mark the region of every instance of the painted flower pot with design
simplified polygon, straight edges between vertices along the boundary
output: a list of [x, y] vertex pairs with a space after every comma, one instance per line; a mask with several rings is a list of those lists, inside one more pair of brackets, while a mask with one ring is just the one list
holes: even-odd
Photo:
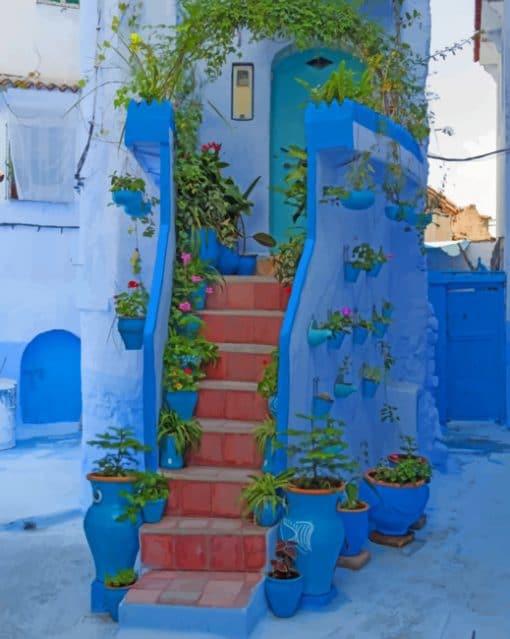
[[147, 502], [142, 508], [142, 516], [145, 523], [158, 523], [162, 519], [165, 508], [167, 502], [166, 498], [156, 500]]
[[367, 543], [369, 534], [369, 505], [363, 501], [364, 507], [355, 510], [351, 509], [347, 509], [340, 507], [339, 510], [344, 525], [345, 533], [345, 537], [344, 544], [341, 550], [340, 554], [344, 556], [354, 556], [358, 555]]
[[344, 280], [349, 283], [355, 283], [360, 275], [361, 269], [356, 267], [350, 262], [344, 262]]
[[362, 382], [362, 396], [365, 398], [374, 398], [376, 394], [378, 389], [379, 383], [373, 380], [363, 379]]
[[265, 592], [267, 601], [271, 610], [275, 616], [282, 618], [288, 618], [293, 616], [298, 610], [303, 592], [304, 582], [304, 577], [301, 575], [292, 579], [277, 579], [272, 577], [266, 576], [265, 583]]
[[336, 490], [306, 490], [293, 487], [286, 489], [287, 512], [280, 524], [280, 539], [297, 542], [298, 555], [296, 562], [297, 569], [304, 578], [303, 595], [319, 605], [329, 602], [337, 593], [332, 583], [337, 561], [344, 542], [344, 525], [338, 509], [342, 487]]
[[124, 513], [128, 502], [120, 493], [134, 494], [135, 477], [106, 477], [91, 473], [86, 476], [91, 483], [93, 495], [93, 502], [87, 511], [84, 520], [85, 535], [94, 560], [97, 581], [104, 583], [106, 574], [112, 575], [127, 568], [133, 568], [139, 548], [139, 542], [138, 531], [143, 519], [138, 515], [135, 525], [128, 519], [124, 521], [117, 521], [118, 517]]
[[168, 408], [176, 412], [181, 420], [188, 420], [192, 418], [198, 399], [198, 391], [180, 390], [182, 391], [168, 391], [166, 394], [166, 401]]
[[368, 337], [369, 332], [368, 329], [360, 326], [353, 326], [353, 340], [354, 344], [360, 345], [364, 344]]
[[232, 248], [220, 244], [219, 248], [218, 267], [219, 272], [224, 275], [229, 275], [236, 274], [239, 266], [239, 257], [237, 244]]
[[205, 281], [202, 281], [197, 287], [194, 291], [189, 294], [189, 298], [194, 310], [196, 311], [200, 310], [204, 310], [206, 303], [206, 290], [209, 284]]
[[257, 508], [254, 512], [254, 518], [257, 525], [264, 527], [271, 527], [277, 524], [280, 520], [284, 512], [283, 506], [279, 505], [273, 510], [271, 503], [265, 503], [263, 507]]
[[371, 506], [369, 518], [373, 528], [382, 534], [399, 536], [406, 535], [411, 525], [418, 521], [425, 509], [430, 494], [429, 486], [424, 480], [411, 484], [392, 484], [375, 479], [371, 470], [364, 475], [376, 491], [371, 491], [369, 487], [365, 487], [363, 497]]
[[177, 452], [173, 435], [168, 435], [163, 437], [160, 443], [159, 450], [159, 464], [161, 468], [170, 469], [179, 469], [183, 468], [185, 464], [183, 455]]
[[105, 606], [114, 622], [119, 622], [119, 608], [120, 604], [129, 590], [131, 586], [117, 587], [105, 586], [104, 595], [104, 600]]
[[145, 318], [136, 318], [118, 317], [117, 328], [126, 349], [127, 350], [138, 350], [142, 349], [143, 345], [144, 328], [145, 324]]
[[345, 197], [340, 199], [344, 207], [353, 210], [362, 210], [370, 208], [375, 203], [375, 193], [369, 190], [353, 190]]
[[379, 338], [383, 338], [386, 334], [388, 328], [388, 324], [385, 323], [380, 321], [375, 320], [373, 323], [373, 336]]
[[237, 273], [240, 275], [250, 276], [255, 274], [257, 265], [257, 255], [239, 255], [239, 260], [238, 264]]

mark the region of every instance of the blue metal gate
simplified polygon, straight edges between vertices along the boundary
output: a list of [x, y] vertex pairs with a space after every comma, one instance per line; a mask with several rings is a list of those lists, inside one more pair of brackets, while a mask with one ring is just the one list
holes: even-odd
[[505, 387], [505, 298], [506, 276], [500, 272], [430, 271], [429, 276], [429, 296], [439, 323], [439, 336], [436, 348], [436, 368], [439, 381], [436, 397], [441, 423], [451, 420], [494, 420], [504, 423], [506, 414]]

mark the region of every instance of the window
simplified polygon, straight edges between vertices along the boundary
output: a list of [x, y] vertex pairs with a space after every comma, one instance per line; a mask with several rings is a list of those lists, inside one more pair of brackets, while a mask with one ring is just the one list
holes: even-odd
[[231, 112], [231, 117], [235, 120], [249, 120], [253, 119], [253, 79], [254, 71], [253, 64], [241, 64], [235, 63], [232, 65]]

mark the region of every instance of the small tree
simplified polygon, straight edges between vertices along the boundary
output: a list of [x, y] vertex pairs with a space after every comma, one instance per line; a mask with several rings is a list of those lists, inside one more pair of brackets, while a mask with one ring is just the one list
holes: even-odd
[[133, 429], [114, 427], [113, 426], [108, 428], [105, 433], [97, 435], [97, 439], [88, 441], [87, 444], [111, 452], [107, 452], [104, 457], [96, 461], [95, 473], [107, 477], [125, 477], [133, 474], [136, 469], [137, 463], [137, 454], [152, 450], [149, 446], [144, 445], [134, 438], [134, 433]]

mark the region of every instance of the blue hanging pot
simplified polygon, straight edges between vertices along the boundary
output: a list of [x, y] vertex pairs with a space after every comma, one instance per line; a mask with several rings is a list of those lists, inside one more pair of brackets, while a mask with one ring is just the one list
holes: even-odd
[[379, 383], [372, 380], [366, 379], [362, 379], [362, 396], [365, 398], [372, 398], [376, 395]]
[[391, 319], [393, 315], [393, 309], [391, 308], [382, 308], [381, 313], [382, 317], [386, 319]]
[[375, 193], [369, 190], [353, 190], [345, 197], [340, 199], [344, 207], [353, 210], [362, 210], [370, 208], [375, 203]]
[[163, 437], [160, 443], [159, 450], [159, 464], [161, 468], [170, 469], [180, 469], [184, 467], [184, 459], [183, 455], [177, 452], [174, 436], [168, 435]]
[[352, 384], [336, 383], [334, 386], [334, 396], [337, 398], [345, 398], [357, 391], [357, 388]]
[[194, 315], [190, 314], [186, 316], [186, 321], [184, 324], [176, 326], [176, 330], [178, 334], [183, 335], [189, 337], [195, 337], [199, 331], [202, 326], [202, 322], [200, 318]]
[[270, 608], [274, 615], [281, 618], [289, 618], [296, 614], [299, 607], [303, 591], [304, 579], [302, 575], [292, 579], [277, 579], [266, 575], [265, 584], [265, 592], [267, 601]]
[[343, 556], [356, 556], [361, 552], [367, 543], [369, 532], [369, 505], [364, 502], [363, 508], [356, 510], [341, 508], [339, 510], [344, 525], [345, 533], [345, 537], [344, 544], [340, 553]]
[[261, 469], [263, 473], [268, 473], [275, 474], [274, 453], [274, 447], [273, 442], [270, 440], [266, 442], [264, 453], [263, 461]]
[[215, 230], [211, 229], [197, 229], [193, 231], [192, 243], [197, 237], [199, 245], [199, 257], [201, 261], [206, 262], [213, 267], [217, 267], [219, 258], [220, 246]]
[[382, 268], [383, 264], [380, 262], [376, 263], [373, 268], [368, 271], [367, 270], [367, 275], [374, 278], [378, 276]]
[[119, 622], [119, 608], [120, 604], [129, 590], [131, 586], [121, 587], [114, 587], [106, 586], [104, 592], [104, 600], [105, 606], [114, 622]]
[[112, 200], [118, 205], [123, 206], [126, 213], [133, 218], [141, 218], [147, 216], [151, 209], [150, 202], [144, 200], [144, 193], [141, 191], [120, 190], [112, 192]]
[[313, 416], [317, 418], [327, 416], [331, 410], [334, 400], [330, 397], [326, 395], [319, 395], [313, 397], [312, 404], [312, 412]]
[[277, 524], [280, 520], [284, 512], [283, 506], [280, 503], [274, 510], [271, 504], [266, 502], [262, 507], [255, 509], [254, 514], [254, 518], [257, 525], [264, 527], [271, 527]]
[[194, 291], [189, 294], [189, 298], [192, 305], [194, 311], [204, 310], [206, 303], [206, 290], [209, 284], [205, 281], [202, 281], [197, 287]]
[[412, 524], [419, 520], [425, 509], [430, 493], [429, 485], [423, 480], [414, 484], [392, 484], [376, 480], [373, 476], [373, 471], [369, 471], [364, 475], [375, 490], [371, 490], [369, 487], [363, 488], [363, 499], [370, 503], [370, 512], [369, 517], [371, 527], [384, 535], [392, 535], [401, 536], [407, 534]]
[[333, 333], [331, 338], [329, 339], [327, 343], [328, 349], [337, 350], [341, 348], [343, 342], [345, 337], [345, 333], [340, 331], [341, 332], [335, 332]]
[[408, 213], [410, 210], [412, 213], [412, 208], [408, 206], [391, 204], [385, 207], [385, 216], [389, 219], [393, 221], [401, 221], [405, 220]]
[[307, 336], [308, 343], [311, 347], [315, 347], [320, 345], [324, 343], [331, 338], [333, 334], [331, 330], [327, 329], [319, 329], [316, 321], [312, 320], [309, 326]]
[[256, 271], [257, 261], [257, 255], [239, 255], [239, 260], [237, 270], [237, 274], [241, 275], [248, 276], [254, 275]]
[[298, 554], [296, 562], [296, 568], [304, 578], [303, 594], [317, 605], [329, 603], [336, 593], [333, 583], [333, 578], [339, 554], [344, 542], [344, 528], [341, 516], [337, 509], [340, 502], [340, 490], [307, 490], [290, 487], [286, 490], [287, 504], [287, 512], [280, 524], [280, 537], [283, 541], [296, 541]]
[[275, 418], [277, 417], [278, 403], [278, 397], [276, 393], [268, 398], [268, 408], [272, 416]]
[[158, 523], [162, 519], [166, 505], [168, 499], [164, 498], [156, 500], [147, 502], [142, 508], [142, 516], [145, 523]]
[[182, 391], [168, 391], [166, 394], [167, 407], [176, 412], [181, 419], [186, 421], [192, 418], [198, 399], [198, 391], [180, 390]]
[[415, 224], [420, 227], [425, 227], [429, 225], [432, 221], [432, 214], [430, 213], [424, 213], [420, 214], [415, 215]]
[[386, 334], [388, 328], [388, 324], [385, 323], [380, 321], [373, 321], [373, 335], [378, 338], [383, 338]]
[[346, 282], [351, 283], [355, 283], [357, 280], [361, 271], [361, 269], [354, 267], [351, 262], [344, 262], [344, 278]]
[[128, 519], [124, 521], [117, 521], [118, 517], [124, 513], [128, 502], [120, 493], [134, 494], [134, 484], [136, 480], [134, 477], [105, 477], [91, 472], [86, 478], [91, 482], [93, 497], [93, 502], [88, 509], [84, 519], [84, 529], [86, 538], [94, 560], [97, 581], [104, 583], [106, 574], [114, 575], [121, 570], [128, 568], [133, 568], [139, 548], [138, 531], [143, 519], [138, 515], [135, 525]]
[[229, 275], [236, 274], [239, 266], [239, 259], [237, 242], [232, 249], [226, 246], [220, 244], [219, 248], [218, 267], [219, 272], [224, 275]]
[[360, 326], [353, 326], [353, 340], [354, 344], [361, 345], [365, 342], [368, 337], [369, 332], [368, 329]]
[[143, 345], [145, 318], [136, 318], [118, 317], [117, 328], [126, 349], [127, 350], [138, 350], [142, 349]]

